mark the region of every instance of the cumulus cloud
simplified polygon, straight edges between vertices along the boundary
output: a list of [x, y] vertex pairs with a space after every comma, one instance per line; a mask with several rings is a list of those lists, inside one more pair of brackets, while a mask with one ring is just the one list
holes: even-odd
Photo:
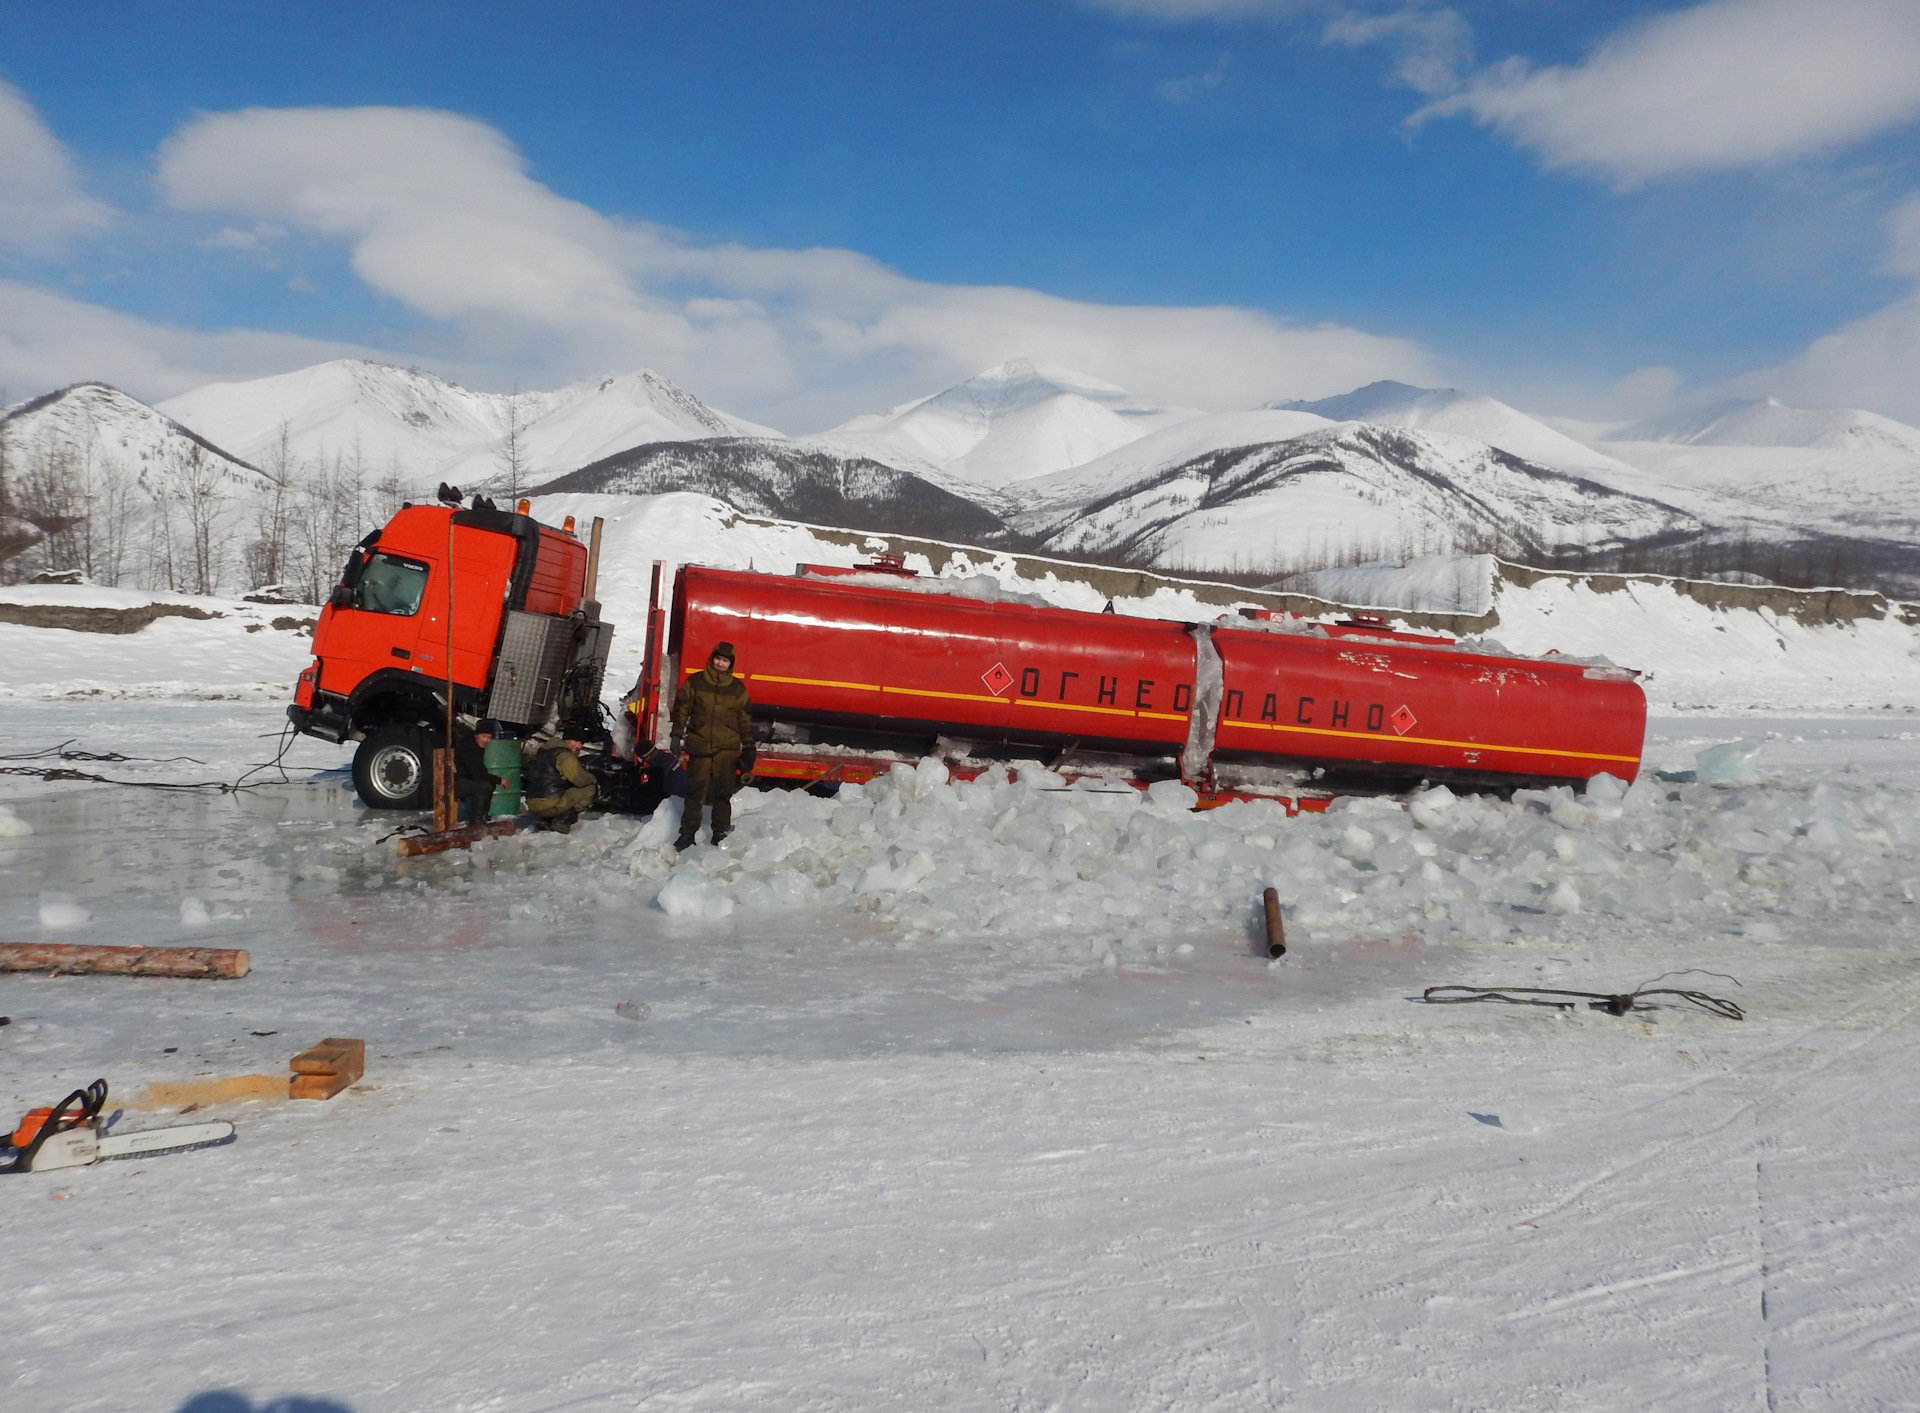
[[1906, 0], [1710, 0], [1628, 26], [1578, 65], [1538, 67], [1516, 58], [1486, 70], [1415, 119], [1465, 113], [1537, 153], [1549, 167], [1598, 172], [1624, 186], [1671, 174], [1746, 167], [1820, 154], [1920, 118], [1920, 4]]
[[456, 327], [472, 347], [493, 347], [520, 360], [540, 349], [557, 377], [648, 363], [723, 405], [820, 424], [964, 377], [1010, 357], [1031, 356], [1068, 364], [1151, 396], [1208, 407], [1243, 407], [1277, 395], [1315, 396], [1379, 377], [1423, 379], [1433, 371], [1425, 353], [1408, 342], [1336, 326], [1300, 327], [1248, 309], [1124, 307], [1069, 301], [1030, 290], [939, 285], [912, 280], [856, 252], [702, 245], [657, 226], [617, 220], [554, 193], [531, 176], [522, 157], [501, 133], [475, 120], [432, 110], [362, 109], [245, 110], [196, 119], [164, 144], [158, 167], [162, 192], [178, 208], [340, 239], [362, 281], [413, 309]]
[[51, 135], [36, 109], [18, 90], [0, 79], [0, 247], [31, 255], [56, 254], [68, 238], [104, 227], [113, 215], [110, 207], [85, 195], [80, 189], [72, 163], [62, 145]]

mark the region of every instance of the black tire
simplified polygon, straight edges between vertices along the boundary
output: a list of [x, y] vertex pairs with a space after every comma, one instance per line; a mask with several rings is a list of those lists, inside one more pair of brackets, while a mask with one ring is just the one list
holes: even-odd
[[432, 790], [430, 759], [423, 730], [412, 724], [389, 724], [372, 730], [360, 743], [353, 760], [353, 781], [361, 799], [370, 809], [415, 810], [431, 808]]

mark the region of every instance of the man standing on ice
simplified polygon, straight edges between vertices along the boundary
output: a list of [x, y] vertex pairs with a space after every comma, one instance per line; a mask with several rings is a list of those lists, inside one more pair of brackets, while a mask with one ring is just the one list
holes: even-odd
[[673, 706], [673, 750], [688, 757], [688, 789], [676, 849], [682, 851], [694, 845], [704, 805], [712, 803], [712, 843], [719, 844], [731, 829], [731, 798], [739, 783], [736, 769], [743, 749], [751, 743], [751, 704], [745, 687], [733, 674], [735, 652], [733, 644], [721, 641], [713, 648], [705, 668], [686, 680]]

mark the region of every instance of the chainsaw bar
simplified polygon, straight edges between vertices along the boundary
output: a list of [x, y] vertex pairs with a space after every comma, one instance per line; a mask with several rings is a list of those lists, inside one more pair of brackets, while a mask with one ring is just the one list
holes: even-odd
[[236, 1133], [231, 1122], [217, 1121], [124, 1133], [105, 1133], [98, 1117], [107, 1096], [107, 1081], [99, 1080], [49, 1109], [34, 1110], [14, 1133], [11, 1145], [0, 1145], [11, 1151], [11, 1160], [0, 1172], [40, 1172], [81, 1167], [102, 1161], [139, 1157], [223, 1144], [232, 1141]]

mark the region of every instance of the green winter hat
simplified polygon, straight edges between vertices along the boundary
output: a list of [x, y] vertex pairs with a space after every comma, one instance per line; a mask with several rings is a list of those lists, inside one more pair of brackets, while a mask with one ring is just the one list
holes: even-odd
[[724, 657], [730, 661], [737, 661], [737, 656], [733, 643], [722, 641], [714, 647], [709, 656], [709, 663], [718, 658]]

